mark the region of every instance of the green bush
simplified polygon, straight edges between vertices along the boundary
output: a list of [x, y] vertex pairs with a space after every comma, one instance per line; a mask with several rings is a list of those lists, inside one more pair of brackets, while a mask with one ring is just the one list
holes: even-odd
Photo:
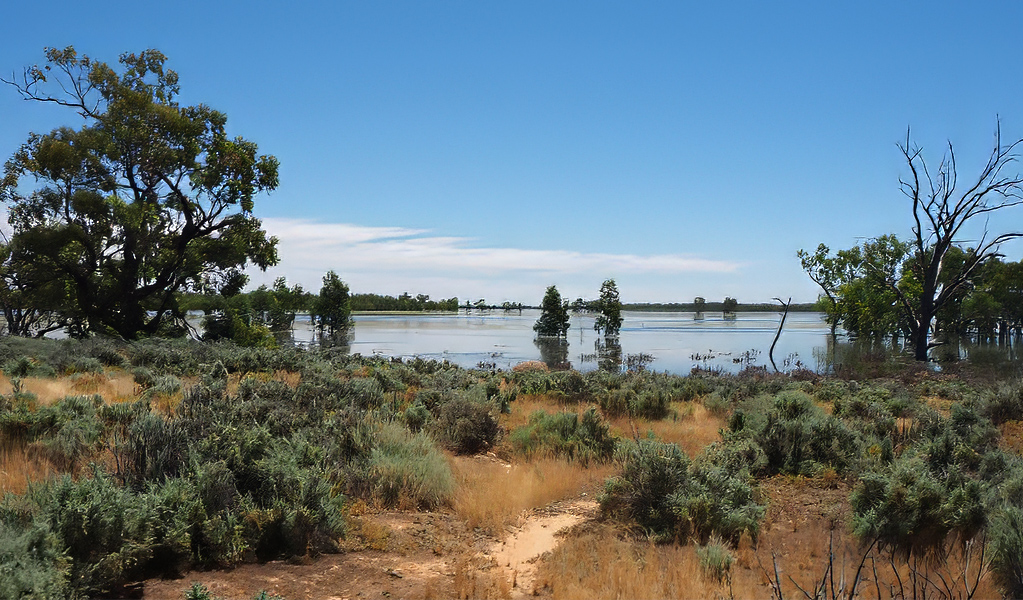
[[0, 598], [9, 599], [44, 600], [74, 597], [67, 583], [67, 560], [57, 547], [57, 542], [44, 523], [31, 523], [26, 526], [16, 521], [10, 523], [0, 514]]
[[756, 539], [765, 507], [757, 502], [757, 492], [747, 470], [729, 471], [707, 460], [692, 463], [676, 445], [645, 440], [630, 445], [623, 452], [621, 474], [607, 481], [601, 500], [601, 509], [605, 514], [635, 523], [657, 540], [662, 541], [695, 539], [705, 543], [714, 533], [735, 544], [744, 532]]
[[430, 510], [448, 503], [454, 488], [454, 479], [444, 455], [435, 445], [431, 438], [424, 433], [411, 434], [402, 427], [394, 423], [386, 423], [378, 430], [377, 443], [370, 456], [370, 469], [372, 474], [374, 497], [385, 506], [397, 506]]
[[983, 400], [983, 410], [987, 417], [997, 424], [1012, 420], [1023, 420], [1023, 380], [1009, 383], [999, 383], [995, 388], [984, 395]]
[[1003, 598], [1023, 598], [1023, 509], [1017, 506], [1005, 505], [993, 515], [989, 529], [992, 537], [992, 569], [996, 579], [1002, 587]]
[[981, 486], [977, 481], [966, 477], [957, 468], [936, 477], [921, 457], [901, 458], [888, 468], [877, 471], [868, 471], [861, 476], [850, 497], [853, 513], [854, 532], [862, 539], [875, 540], [882, 546], [909, 552], [925, 553], [941, 546], [953, 532], [964, 541], [972, 538], [984, 525], [986, 519]]
[[512, 448], [530, 459], [541, 456], [560, 457], [578, 461], [585, 465], [592, 461], [604, 462], [610, 459], [614, 452], [616, 441], [609, 431], [609, 427], [594, 409], [590, 408], [581, 415], [569, 412], [550, 414], [543, 411], [537, 411], [531, 415], [528, 424], [513, 431], [509, 437]]
[[441, 440], [452, 450], [461, 454], [474, 454], [495, 446], [501, 429], [494, 414], [494, 406], [459, 397], [440, 406], [439, 414], [433, 423], [432, 429]]

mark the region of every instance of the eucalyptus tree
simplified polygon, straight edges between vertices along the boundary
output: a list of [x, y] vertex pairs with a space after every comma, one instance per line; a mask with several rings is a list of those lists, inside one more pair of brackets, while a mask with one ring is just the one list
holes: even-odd
[[68, 294], [60, 314], [81, 332], [104, 332], [131, 339], [160, 332], [169, 322], [183, 317], [175, 302], [178, 292], [234, 288], [248, 262], [264, 269], [277, 262], [276, 239], [268, 236], [253, 214], [256, 196], [278, 186], [278, 161], [272, 156], [260, 155], [255, 143], [226, 134], [226, 115], [202, 104], [184, 106], [178, 103], [178, 74], [165, 67], [166, 57], [156, 49], [121, 56], [119, 69], [67, 48], [46, 50], [46, 65], [26, 68], [21, 77], [4, 80], [27, 100], [67, 108], [80, 118], [80, 127], [59, 127], [45, 134], [32, 134], [5, 165], [0, 196], [9, 208], [13, 265], [33, 265], [32, 289], [26, 290], [26, 302], [47, 304], [48, 289], [61, 288]]
[[[1012, 170], [1018, 158], [1016, 150], [1023, 138], [1003, 145], [999, 122], [987, 161], [977, 177], [960, 187], [955, 154], [951, 142], [936, 171], [932, 171], [923, 157], [922, 148], [912, 143], [908, 130], [905, 142], [898, 145], [909, 169], [909, 177], [900, 180], [901, 191], [910, 201], [913, 219], [912, 238], [913, 255], [907, 266], [920, 288], [916, 297], [906, 294], [894, 280], [887, 281], [909, 323], [910, 335], [916, 360], [926, 360], [931, 345], [930, 334], [933, 319], [943, 307], [954, 299], [961, 289], [968, 286], [978, 270], [988, 261], [1001, 256], [1000, 249], [1003, 243], [1023, 236], [1023, 231], [1018, 225], [1008, 226], [1001, 233], [992, 233], [988, 227], [997, 213], [997, 222], [1008, 223], [1002, 215], [1006, 210], [1023, 204], [1023, 174]], [[957, 273], [949, 278], [942, 275], [951, 248], [968, 241], [970, 245]]]

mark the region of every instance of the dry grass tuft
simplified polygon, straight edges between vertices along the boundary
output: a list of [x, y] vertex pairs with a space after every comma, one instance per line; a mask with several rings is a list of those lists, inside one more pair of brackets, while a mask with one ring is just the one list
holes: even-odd
[[1006, 421], [999, 426], [1001, 436], [999, 440], [999, 444], [1003, 449], [1014, 453], [1018, 455], [1023, 455], [1023, 421]]
[[[716, 598], [729, 597], [728, 586], [709, 578], [704, 573], [693, 547], [672, 545], [659, 546], [648, 542], [622, 540], [610, 529], [601, 528], [566, 540], [545, 558], [539, 567], [534, 591], [547, 590], [555, 600], [567, 600], [601, 598]], [[767, 596], [761, 590], [755, 597]]]
[[668, 443], [675, 443], [691, 458], [700, 453], [707, 445], [720, 440], [720, 429], [726, 425], [721, 418], [713, 414], [700, 403], [672, 403], [673, 415], [661, 420], [652, 420], [640, 418], [621, 417], [610, 420], [613, 434], [626, 438], [645, 438], [651, 434], [659, 440]]
[[530, 360], [532, 361], [525, 361], [513, 366], [512, 371], [517, 373], [524, 372], [536, 371], [549, 372], [549, 367], [541, 361]]
[[4, 440], [0, 445], [0, 498], [6, 493], [23, 494], [30, 483], [42, 481], [60, 473], [45, 457], [28, 445], [16, 440]]
[[[36, 395], [40, 406], [50, 405], [69, 395], [99, 394], [109, 401], [121, 401], [137, 398], [137, 392], [132, 375], [122, 372], [99, 374], [83, 373], [68, 377], [56, 378], [27, 378], [23, 380], [24, 391]], [[0, 375], [0, 394], [11, 394], [13, 390], [9, 379], [5, 376]]]
[[484, 457], [461, 458], [456, 456], [451, 462], [457, 485], [453, 503], [455, 512], [472, 528], [479, 527], [496, 536], [502, 536], [506, 526], [514, 523], [523, 511], [544, 506], [553, 502], [578, 496], [582, 490], [598, 487], [611, 473], [613, 468], [609, 466], [599, 466], [587, 468], [561, 460], [541, 460], [530, 464], [512, 465]]
[[454, 586], [458, 599], [499, 600], [506, 600], [512, 597], [512, 579], [504, 568], [482, 565], [470, 559], [460, 561], [456, 564], [454, 572]]

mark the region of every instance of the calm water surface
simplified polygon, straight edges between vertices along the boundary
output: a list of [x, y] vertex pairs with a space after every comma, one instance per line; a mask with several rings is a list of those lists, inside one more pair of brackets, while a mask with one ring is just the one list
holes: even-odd
[[[446, 360], [464, 367], [474, 367], [483, 362], [505, 370], [523, 361], [541, 359], [540, 347], [534, 342], [533, 326], [539, 315], [539, 310], [505, 311], [498, 310], [482, 313], [356, 314], [353, 336], [350, 340], [352, 353], [410, 358], [418, 356], [427, 359]], [[770, 366], [768, 352], [781, 318], [780, 313], [738, 313], [727, 318], [720, 313], [662, 312], [626, 312], [619, 340], [622, 356], [644, 354], [650, 357], [645, 366], [649, 369], [684, 374], [697, 365], [734, 372], [749, 364]], [[829, 330], [819, 313], [790, 313], [773, 355], [780, 370], [789, 370], [797, 359], [810, 369], [817, 368], [817, 358], [828, 345]], [[572, 316], [568, 337], [567, 360], [573, 368], [586, 371], [598, 368], [594, 317], [589, 315]], [[300, 315], [295, 322], [294, 342], [303, 346], [316, 342], [307, 316]]]

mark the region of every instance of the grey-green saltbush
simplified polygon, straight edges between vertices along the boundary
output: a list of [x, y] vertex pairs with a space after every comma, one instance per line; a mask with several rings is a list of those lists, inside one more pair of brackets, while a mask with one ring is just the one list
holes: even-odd
[[591, 461], [603, 462], [609, 460], [614, 452], [616, 441], [609, 431], [608, 425], [592, 407], [581, 415], [571, 412], [549, 414], [543, 411], [537, 411], [531, 415], [528, 424], [513, 431], [509, 438], [512, 446], [515, 450], [529, 458], [544, 456], [560, 457], [578, 461], [585, 465]]
[[371, 453], [369, 461], [374, 495], [383, 505], [427, 509], [436, 508], [448, 502], [454, 489], [454, 479], [444, 455], [436, 446], [431, 438], [424, 433], [410, 433], [402, 426], [394, 422], [383, 424], [378, 431], [376, 446]]
[[659, 541], [695, 539], [705, 543], [714, 533], [735, 544], [744, 532], [756, 539], [765, 507], [757, 502], [758, 493], [747, 470], [730, 471], [708, 460], [691, 461], [676, 445], [643, 440], [637, 443], [622, 444], [622, 472], [607, 481], [601, 500], [602, 511], [606, 514], [635, 523]]

